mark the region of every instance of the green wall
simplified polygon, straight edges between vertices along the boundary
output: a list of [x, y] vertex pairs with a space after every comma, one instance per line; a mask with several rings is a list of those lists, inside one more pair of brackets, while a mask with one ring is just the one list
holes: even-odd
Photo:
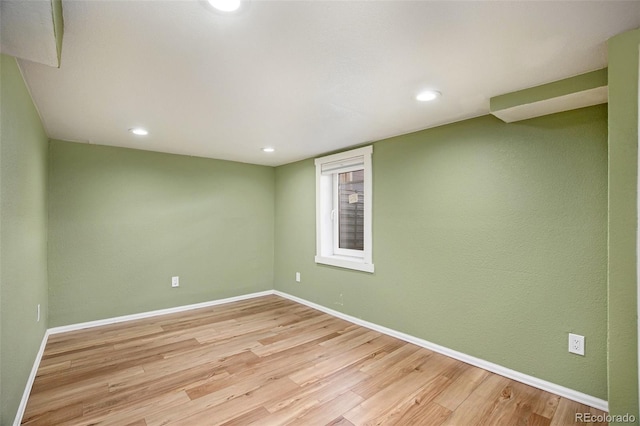
[[[337, 310], [599, 398], [607, 399], [606, 345], [607, 341], [606, 263], [607, 247], [607, 107], [602, 105], [509, 124], [487, 116], [374, 143], [373, 241], [375, 275], [315, 264], [315, 186], [314, 165], [311, 159], [276, 168], [276, 231], [275, 288]], [[567, 353], [567, 332], [586, 335], [586, 357]], [[296, 271], [301, 272], [301, 283], [294, 282]]]
[[[14, 419], [24, 389], [47, 326], [47, 146], [48, 140], [14, 58], [1, 54], [0, 65], [0, 219], [0, 398], [0, 424], [9, 425]], [[37, 323], [37, 304], [41, 304], [42, 319]]]
[[609, 357], [608, 361], [610, 413], [623, 415], [630, 412], [639, 420], [638, 399], [637, 263], [637, 192], [638, 148], [638, 78], [640, 30], [634, 30], [608, 40], [609, 69], [609, 254], [608, 301]]
[[[49, 279], [50, 326], [58, 326], [241, 295], [273, 288], [274, 200], [274, 169], [270, 167], [112, 147], [52, 141], [50, 146]], [[174, 274], [180, 277], [180, 288], [170, 288], [171, 278]]]
[[[0, 190], [0, 425], [11, 424], [45, 328], [199, 302], [275, 288], [323, 305], [609, 401], [611, 414], [638, 414], [637, 269], [636, 235], [637, 223], [638, 59], [640, 29], [609, 40], [609, 107], [599, 106], [508, 124], [487, 116], [374, 143], [374, 275], [315, 264], [315, 179], [312, 159], [274, 168], [118, 148], [53, 141], [47, 150], [47, 137], [13, 57], [1, 56]], [[586, 335], [587, 357], [574, 356], [565, 351], [568, 331]], [[170, 276], [180, 275], [181, 288], [170, 289]], [[42, 321], [36, 322], [36, 304], [42, 305]], [[302, 272], [302, 283], [294, 282], [297, 271]]]

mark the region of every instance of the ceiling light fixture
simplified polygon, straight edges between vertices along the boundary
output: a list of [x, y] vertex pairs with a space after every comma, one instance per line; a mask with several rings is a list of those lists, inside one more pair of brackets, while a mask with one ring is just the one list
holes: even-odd
[[149, 134], [149, 133], [146, 129], [138, 127], [134, 128], [130, 128], [129, 131], [135, 135], [140, 136], [145, 136]]
[[272, 147], [265, 147], [261, 149], [263, 150], [262, 151], [266, 153], [272, 153], [276, 150]]
[[241, 0], [208, 0], [208, 2], [211, 6], [220, 11], [227, 12], [232, 12], [238, 9], [241, 4]]
[[427, 90], [422, 92], [421, 92], [416, 96], [416, 100], [423, 102], [431, 101], [436, 99], [440, 97], [441, 93], [437, 91], [433, 90]]

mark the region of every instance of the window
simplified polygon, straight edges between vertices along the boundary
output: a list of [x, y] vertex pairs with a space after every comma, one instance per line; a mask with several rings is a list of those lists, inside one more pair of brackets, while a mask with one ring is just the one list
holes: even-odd
[[374, 266], [372, 262], [372, 169], [371, 164], [372, 146], [353, 150], [316, 159], [316, 253], [315, 262], [325, 264], [374, 273]]

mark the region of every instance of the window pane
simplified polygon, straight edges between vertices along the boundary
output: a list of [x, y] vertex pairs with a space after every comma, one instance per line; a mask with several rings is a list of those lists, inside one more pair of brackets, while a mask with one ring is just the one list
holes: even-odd
[[364, 169], [338, 174], [339, 224], [339, 248], [343, 249], [364, 250]]

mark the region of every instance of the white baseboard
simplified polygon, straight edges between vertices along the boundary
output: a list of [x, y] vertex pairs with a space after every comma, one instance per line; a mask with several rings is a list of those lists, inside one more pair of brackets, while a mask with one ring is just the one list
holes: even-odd
[[13, 425], [19, 426], [22, 420], [27, 403], [43, 354], [49, 335], [129, 321], [213, 306], [270, 295], [276, 295], [291, 300], [353, 323], [399, 339], [478, 367], [517, 381], [558, 395], [577, 402], [608, 412], [608, 402], [604, 400], [498, 365], [436, 344], [417, 337], [363, 320], [286, 293], [276, 290], [268, 290], [254, 293], [222, 299], [141, 313], [51, 328], [46, 331], [26, 385]]
[[252, 293], [244, 295], [187, 305], [134, 314], [127, 315], [92, 321], [51, 328], [48, 330], [49, 334], [55, 334], [117, 323], [152, 317], [208, 307], [235, 302], [274, 294], [272, 289], [260, 292]]
[[47, 329], [44, 336], [22, 396], [20, 404], [14, 421], [12, 426], [19, 426], [22, 421], [28, 400], [49, 336], [55, 334], [111, 324], [146, 318], [213, 306], [275, 294], [272, 289], [265, 291], [194, 304], [122, 316], [99, 320], [86, 322], [64, 326], [55, 327]]
[[525, 374], [482, 359], [465, 354], [405, 333], [401, 332], [354, 317], [306, 300], [274, 289], [274, 294], [313, 308], [353, 323], [439, 353], [497, 374], [580, 403], [608, 412], [608, 402], [599, 398]]
[[37, 374], [38, 369], [45, 349], [49, 334], [48, 330], [46, 330], [44, 335], [39, 349], [35, 359], [22, 396], [15, 419], [14, 418], [13, 426], [19, 426], [22, 420], [30, 393]]

